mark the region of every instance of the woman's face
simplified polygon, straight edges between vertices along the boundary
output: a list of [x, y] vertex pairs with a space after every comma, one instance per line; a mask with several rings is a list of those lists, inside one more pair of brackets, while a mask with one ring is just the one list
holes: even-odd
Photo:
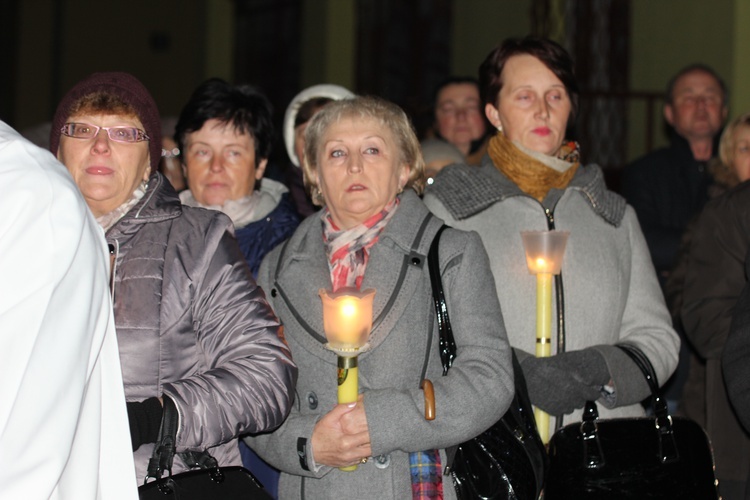
[[571, 102], [564, 85], [550, 69], [534, 56], [525, 54], [514, 56], [508, 59], [501, 74], [503, 84], [498, 96], [496, 105], [487, 104], [485, 108], [486, 115], [492, 124], [500, 128], [507, 138], [520, 144], [528, 149], [548, 155], [555, 154], [563, 142], [571, 108]]
[[454, 145], [465, 155], [469, 153], [471, 142], [482, 137], [485, 132], [485, 122], [481, 114], [481, 104], [478, 88], [472, 83], [457, 83], [448, 85], [439, 92], [436, 104], [436, 120], [438, 132], [442, 138]]
[[[98, 217], [111, 212], [128, 200], [141, 182], [148, 179], [150, 174], [150, 158], [148, 141], [129, 143], [111, 141], [106, 130], [101, 129], [94, 138], [82, 139], [61, 135], [57, 157], [64, 164], [71, 174], [93, 214]], [[143, 125], [137, 117], [105, 114], [78, 114], [68, 118], [67, 123], [83, 123], [99, 127], [134, 127], [143, 130]]]
[[330, 125], [322, 137], [317, 160], [317, 181], [333, 220], [340, 229], [349, 229], [363, 222], [380, 211], [392, 200], [407, 183], [410, 170], [409, 166], [402, 163], [396, 141], [390, 129], [370, 118], [358, 119], [345, 118]]
[[256, 163], [254, 138], [248, 133], [240, 133], [230, 124], [223, 123], [217, 119], [206, 120], [201, 130], [186, 134], [184, 160], [186, 167], [188, 186], [194, 197], [200, 204], [223, 206], [226, 201], [241, 199], [251, 193], [256, 181], [261, 179], [268, 159], [262, 159]]
[[733, 136], [734, 141], [733, 156], [733, 166], [735, 171], [741, 182], [750, 179], [750, 126], [740, 126], [735, 129]]

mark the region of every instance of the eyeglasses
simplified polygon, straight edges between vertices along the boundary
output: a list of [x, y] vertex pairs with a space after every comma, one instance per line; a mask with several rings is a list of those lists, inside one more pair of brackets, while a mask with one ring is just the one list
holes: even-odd
[[467, 115], [478, 114], [481, 112], [478, 104], [476, 105], [469, 105], [462, 107], [457, 106], [448, 104], [449, 105], [443, 105], [437, 108], [438, 113], [444, 115], [452, 116], [456, 116], [463, 113]]
[[151, 140], [144, 131], [135, 127], [120, 126], [114, 127], [101, 127], [83, 123], [66, 123], [61, 129], [61, 134], [71, 137], [81, 139], [91, 139], [96, 137], [100, 130], [105, 130], [112, 141], [124, 143], [132, 143]]

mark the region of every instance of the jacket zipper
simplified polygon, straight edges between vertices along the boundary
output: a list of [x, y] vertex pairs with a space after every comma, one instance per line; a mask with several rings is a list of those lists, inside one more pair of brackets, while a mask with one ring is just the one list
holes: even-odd
[[116, 239], [113, 243], [109, 243], [108, 245], [110, 261], [110, 278], [109, 282], [111, 295], [111, 300], [114, 307], [115, 295], [115, 278], [117, 257], [119, 253], [119, 245]]
[[[556, 297], [557, 319], [557, 354], [565, 352], [565, 326], [564, 303], [563, 282], [562, 271], [554, 277]], [[553, 210], [542, 206], [546, 217], [548, 230], [555, 230], [555, 220]], [[563, 415], [556, 416], [555, 423], [555, 430], [560, 429], [563, 425]]]

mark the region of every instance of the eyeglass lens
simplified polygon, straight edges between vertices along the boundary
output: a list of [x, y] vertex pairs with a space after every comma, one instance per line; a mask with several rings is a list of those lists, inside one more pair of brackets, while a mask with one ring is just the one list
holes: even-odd
[[63, 125], [62, 133], [75, 138], [88, 139], [93, 138], [98, 135], [100, 130], [105, 130], [111, 140], [118, 142], [137, 142], [149, 139], [144, 132], [136, 127], [116, 126], [118, 127], [102, 127], [81, 123], [70, 123]]

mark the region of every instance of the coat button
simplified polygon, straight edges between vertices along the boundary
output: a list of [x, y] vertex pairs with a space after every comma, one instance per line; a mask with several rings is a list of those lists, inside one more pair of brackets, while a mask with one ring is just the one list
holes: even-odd
[[419, 266], [421, 262], [420, 258], [416, 257], [413, 257], [411, 260], [411, 264], [415, 266]]
[[307, 399], [308, 405], [311, 410], [315, 410], [318, 406], [318, 400], [317, 395], [313, 392], [309, 392], [307, 395]]
[[272, 288], [271, 292], [271, 296], [273, 297], [277, 297], [277, 293], [278, 294], [276, 289], [274, 288]]
[[388, 467], [389, 467], [391, 460], [390, 454], [386, 454], [384, 455], [380, 455], [376, 457], [373, 457], [373, 460], [376, 467], [380, 469], [384, 469]]

